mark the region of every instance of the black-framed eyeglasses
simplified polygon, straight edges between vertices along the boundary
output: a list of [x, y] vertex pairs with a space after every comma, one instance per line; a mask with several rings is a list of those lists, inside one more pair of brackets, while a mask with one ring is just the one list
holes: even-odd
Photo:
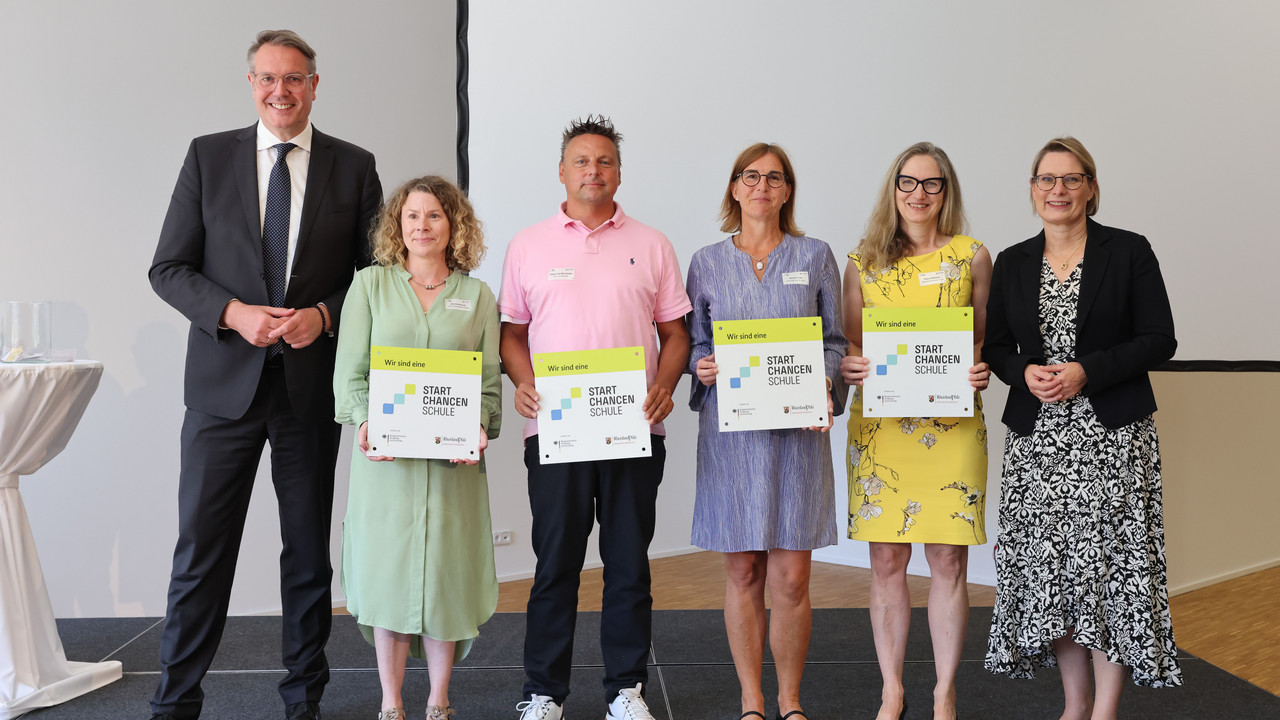
[[922, 186], [924, 190], [927, 194], [936, 195], [944, 190], [946, 183], [946, 179], [941, 177], [921, 179], [906, 175], [900, 174], [896, 176], [896, 185], [899, 190], [905, 193], [912, 193], [918, 186]]
[[266, 73], [254, 74], [254, 83], [257, 88], [263, 90], [269, 90], [275, 87], [278, 83], [282, 83], [284, 88], [289, 91], [296, 91], [302, 89], [308, 79], [313, 78], [316, 74], [290, 74], [282, 76]]
[[1084, 173], [1069, 173], [1064, 175], [1058, 176], [1047, 174], [1038, 175], [1032, 178], [1032, 181], [1039, 190], [1046, 191], [1051, 191], [1060, 179], [1067, 190], [1075, 190], [1082, 186], [1086, 179], [1092, 179], [1092, 176]]
[[[753, 187], [759, 184], [762, 174], [754, 170], [746, 170], [735, 176], [735, 179], [740, 179], [747, 186]], [[781, 188], [787, 181], [785, 174], [777, 171], [772, 171], [763, 176], [766, 180], [769, 186], [773, 188]]]

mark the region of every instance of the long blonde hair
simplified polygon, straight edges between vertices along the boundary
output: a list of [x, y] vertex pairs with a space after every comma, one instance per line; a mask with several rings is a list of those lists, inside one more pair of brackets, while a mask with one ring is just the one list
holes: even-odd
[[885, 177], [876, 203], [867, 224], [866, 232], [857, 249], [863, 271], [887, 268], [906, 256], [911, 246], [911, 240], [902, 230], [896, 199], [897, 177], [908, 160], [918, 155], [927, 155], [935, 160], [945, 181], [942, 207], [937, 219], [939, 232], [944, 235], [964, 234], [967, 230], [960, 185], [954, 167], [945, 152], [930, 142], [919, 142], [909, 147], [897, 156]]
[[486, 252], [481, 224], [464, 192], [445, 178], [435, 175], [430, 175], [409, 180], [397, 188], [388, 199], [379, 213], [377, 225], [372, 234], [373, 258], [378, 265], [391, 266], [404, 263], [408, 253], [404, 243], [400, 221], [401, 213], [409, 195], [414, 192], [425, 192], [436, 197], [449, 220], [450, 238], [444, 255], [448, 269], [469, 272], [479, 266]]

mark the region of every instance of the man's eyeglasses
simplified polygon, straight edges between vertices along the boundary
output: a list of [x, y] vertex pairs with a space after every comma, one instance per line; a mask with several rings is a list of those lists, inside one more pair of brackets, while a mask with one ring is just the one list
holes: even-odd
[[314, 77], [314, 73], [305, 75], [297, 74], [291, 74], [280, 76], [267, 73], [253, 74], [255, 86], [261, 90], [269, 90], [274, 88], [278, 83], [282, 83], [284, 88], [289, 91], [296, 91], [302, 89], [308, 79]]
[[911, 176], [899, 174], [896, 178], [896, 185], [899, 190], [905, 193], [911, 193], [919, 186], [923, 186], [924, 191], [928, 194], [933, 195], [939, 194], [945, 188], [946, 182], [945, 178], [938, 177], [936, 178], [918, 179]]
[[[735, 176], [735, 179], [740, 179], [746, 185], [752, 187], [758, 185], [762, 176], [758, 171], [752, 170], [747, 170]], [[786, 182], [786, 176], [782, 173], [777, 171], [773, 171], [763, 176], [766, 180], [769, 187], [776, 188], [782, 187]]]

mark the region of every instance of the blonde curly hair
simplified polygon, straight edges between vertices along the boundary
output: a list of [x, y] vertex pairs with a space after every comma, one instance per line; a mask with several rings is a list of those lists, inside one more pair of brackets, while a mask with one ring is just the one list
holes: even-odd
[[436, 197], [449, 220], [450, 236], [444, 255], [448, 269], [470, 272], [479, 266], [486, 252], [481, 224], [464, 192], [447, 179], [437, 175], [428, 175], [407, 181], [397, 188], [387, 200], [380, 211], [377, 223], [372, 235], [374, 261], [379, 265], [392, 266], [404, 263], [408, 253], [404, 242], [400, 220], [404, 204], [411, 193], [424, 192]]

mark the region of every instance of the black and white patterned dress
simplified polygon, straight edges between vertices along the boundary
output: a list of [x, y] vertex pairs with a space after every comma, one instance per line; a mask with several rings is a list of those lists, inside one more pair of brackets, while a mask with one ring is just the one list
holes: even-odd
[[[985, 663], [987, 670], [1017, 678], [1034, 678], [1035, 668], [1057, 665], [1051, 642], [1074, 628], [1073, 641], [1084, 647], [1105, 652], [1109, 661], [1129, 667], [1134, 684], [1156, 687], [1181, 685], [1168, 604], [1158, 438], [1151, 415], [1118, 429], [1109, 430], [1100, 423], [1088, 398], [1078, 395], [1069, 400], [1041, 405], [1032, 436], [1024, 437], [1010, 429], [1005, 442], [996, 555], [997, 594]], [[1077, 308], [1083, 262], [1060, 284], [1046, 260], [1042, 266], [1039, 302], [1040, 327], [1046, 364], [1063, 362], [1074, 356]]]

